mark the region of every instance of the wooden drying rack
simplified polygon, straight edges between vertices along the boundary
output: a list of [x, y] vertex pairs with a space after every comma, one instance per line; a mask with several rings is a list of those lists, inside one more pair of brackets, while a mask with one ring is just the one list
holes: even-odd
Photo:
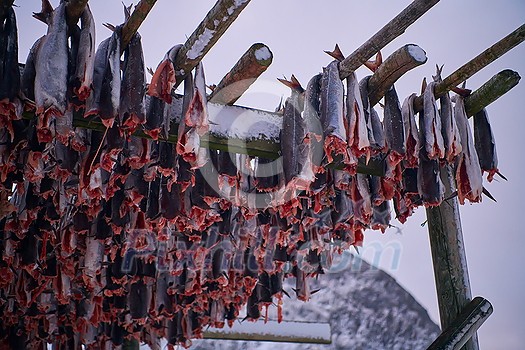
[[[477, 297], [472, 301], [457, 198], [452, 198], [437, 207], [427, 209], [428, 226], [442, 329], [442, 333], [428, 349], [458, 349], [479, 350], [476, 331], [492, 313], [492, 305], [485, 298]], [[182, 82], [185, 76], [191, 72], [234, 21], [251, 0], [246, 0], [237, 7], [234, 0], [218, 0], [180, 50], [175, 61], [177, 87]], [[438, 0], [415, 0], [387, 24], [339, 64], [340, 78], [344, 79], [407, 29], [412, 24], [440, 1]], [[254, 44], [221, 81], [210, 96], [210, 102], [245, 109], [244, 113], [271, 113], [238, 107], [233, 104], [265, 70], [271, 64], [272, 56], [261, 60], [255, 57], [255, 50], [265, 46], [261, 44]], [[525, 40], [525, 28], [524, 24], [451, 74], [435, 87], [435, 97], [440, 97]], [[376, 105], [388, 90], [404, 73], [426, 62], [409, 55], [405, 45], [388, 57], [370, 79], [369, 85], [371, 104]], [[471, 116], [499, 98], [519, 83], [520, 75], [512, 70], [504, 70], [493, 77], [465, 99], [466, 113]], [[211, 135], [204, 139], [204, 147], [275, 159], [280, 156], [278, 142], [266, 140], [236, 140], [245, 147], [231, 148], [236, 142]], [[155, 4], [157, 0], [141, 0], [123, 26], [121, 47], [125, 48]], [[76, 25], [89, 0], [69, 0], [66, 8], [69, 25]], [[188, 58], [188, 53], [206, 28], [213, 30], [211, 38], [198, 55]], [[376, 175], [384, 175], [384, 162], [367, 163], [360, 159], [358, 172]], [[456, 190], [450, 167], [444, 167], [441, 175], [446, 188], [446, 199]], [[80, 116], [75, 116], [73, 126], [104, 131], [105, 127], [100, 123], [85, 120]], [[12, 5], [15, 0], [0, 0], [0, 21], [5, 18], [6, 9]], [[294, 337], [283, 339], [267, 335], [256, 340], [275, 341], [294, 341]], [[139, 345], [136, 341], [127, 341], [122, 349], [138, 349]], [[247, 334], [228, 334], [228, 339], [252, 339]], [[422, 111], [422, 97], [418, 96], [414, 103], [415, 111]], [[170, 134], [165, 142], [176, 142], [177, 134]], [[148, 136], [139, 130], [133, 135], [144, 138]], [[217, 339], [216, 334], [209, 336]], [[28, 119], [35, 115], [26, 115]]]

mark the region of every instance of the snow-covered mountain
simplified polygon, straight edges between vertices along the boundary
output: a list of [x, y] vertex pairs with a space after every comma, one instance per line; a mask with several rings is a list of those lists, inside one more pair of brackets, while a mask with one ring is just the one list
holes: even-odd
[[436, 338], [440, 331], [439, 327], [431, 320], [426, 310], [387, 273], [372, 266], [346, 251], [342, 259], [346, 261], [346, 268], [339, 272], [322, 275], [312, 283], [312, 290], [320, 289], [307, 303], [296, 300], [290, 285], [286, 287], [293, 299], [284, 298], [284, 320], [297, 321], [330, 322], [332, 330], [332, 345], [247, 342], [239, 341], [196, 340], [191, 348], [197, 350], [272, 350], [276, 348], [286, 350], [366, 350], [378, 350], [425, 349]]

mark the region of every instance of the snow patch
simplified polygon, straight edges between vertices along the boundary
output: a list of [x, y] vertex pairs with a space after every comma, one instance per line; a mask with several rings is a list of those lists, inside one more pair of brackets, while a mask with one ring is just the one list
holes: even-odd
[[262, 61], [270, 59], [272, 56], [270, 50], [269, 51], [268, 47], [265, 46], [256, 50], [254, 54], [255, 54], [255, 56], [258, 61]]
[[407, 46], [408, 53], [417, 61], [420, 62], [427, 62], [425, 61], [427, 60], [426, 53], [423, 49], [416, 45], [412, 44], [408, 45]]
[[202, 53], [204, 49], [208, 44], [212, 38], [215, 33], [215, 30], [211, 30], [207, 28], [205, 28], [204, 32], [200, 35], [199, 36], [187, 54], [188, 59], [195, 59], [199, 57]]

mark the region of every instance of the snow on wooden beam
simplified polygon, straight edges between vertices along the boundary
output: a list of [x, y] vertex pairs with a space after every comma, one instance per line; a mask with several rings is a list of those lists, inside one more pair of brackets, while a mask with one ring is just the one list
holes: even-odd
[[468, 116], [472, 116], [479, 112], [484, 108], [515, 87], [519, 82], [521, 78], [517, 72], [507, 69], [495, 75], [465, 99], [465, 107]]
[[238, 61], [234, 66], [219, 83], [209, 97], [209, 101], [219, 104], [233, 105], [242, 95], [270, 65], [273, 59], [273, 54], [267, 46], [261, 43], [256, 43], [251, 46]]
[[122, 29], [121, 46], [121, 50], [123, 51], [129, 43], [134, 35], [153, 7], [157, 0], [141, 0], [135, 7], [135, 8], [129, 19], [125, 22]]
[[387, 90], [405, 73], [427, 62], [427, 57], [425, 51], [415, 44], [408, 44], [397, 50], [386, 59], [378, 68], [370, 79], [368, 83], [369, 98], [372, 106], [378, 103], [384, 95]]
[[347, 77], [369, 59], [388, 44], [403, 33], [406, 29], [435, 5], [440, 0], [415, 0], [368, 40], [345, 59], [341, 61], [339, 67], [341, 80]]
[[[437, 206], [426, 209], [427, 219], [434, 273], [441, 325], [441, 329], [446, 329], [451, 326], [463, 309], [468, 305], [472, 298], [466, 257], [463, 238], [458, 200], [452, 195], [455, 191], [455, 179], [451, 166], [444, 166], [441, 171], [441, 178], [445, 187], [445, 198], [452, 198]], [[476, 335], [467, 342], [465, 350], [479, 350]]]
[[[484, 51], [451, 74], [435, 87], [434, 93], [437, 99], [448, 91], [457, 86], [500, 57], [525, 40], [525, 23], [514, 31]], [[414, 107], [417, 112], [421, 111], [423, 107], [423, 100], [422, 96], [420, 96], [414, 100]]]
[[251, 0], [218, 0], [214, 6], [187, 40], [178, 53], [175, 62], [177, 84], [181, 83], [183, 79], [202, 59], [211, 48], [226, 31], [242, 11], [248, 4]]
[[490, 316], [493, 312], [493, 308], [490, 302], [484, 298], [480, 297], [476, 297], [467, 305], [461, 313], [452, 323], [448, 328], [443, 331], [440, 335], [426, 350], [460, 350]]
[[331, 331], [330, 324], [326, 323], [287, 322], [280, 323], [273, 321], [265, 322], [261, 320], [257, 322], [249, 322], [235, 323], [232, 328], [225, 327], [221, 329], [215, 328], [211, 328], [204, 332], [204, 339], [235, 340], [258, 341], [284, 342], [322, 344], [331, 344]]
[[69, 26], [71, 27], [75, 25], [76, 25], [84, 10], [88, 2], [88, 0], [68, 0], [67, 3], [66, 7], [67, 21]]

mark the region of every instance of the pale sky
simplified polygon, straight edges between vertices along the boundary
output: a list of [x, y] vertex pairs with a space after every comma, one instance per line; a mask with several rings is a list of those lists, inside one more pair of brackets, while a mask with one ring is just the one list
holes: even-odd
[[[351, 53], [393, 17], [409, 4], [408, 0], [361, 1], [351, 0], [303, 1], [297, 0], [252, 0], [236, 21], [204, 59], [207, 84], [217, 83], [249, 46], [256, 42], [267, 43], [274, 55], [273, 64], [237, 104], [273, 111], [282, 96], [288, 96], [290, 90], [276, 82], [276, 78], [293, 74], [306, 86], [307, 81], [331, 61], [322, 50], [331, 50], [337, 42], [345, 54]], [[525, 341], [525, 297], [525, 275], [523, 271], [525, 236], [519, 221], [525, 190], [520, 183], [525, 168], [522, 143], [525, 135], [525, 118], [521, 103], [525, 102], [525, 81], [488, 108], [497, 142], [500, 169], [509, 182], [495, 182], [485, 185], [497, 199], [498, 204], [485, 199], [482, 204], [461, 206], [462, 220], [472, 292], [493, 302], [494, 313], [479, 331], [480, 347], [489, 350], [521, 350]], [[417, 44], [426, 51], [428, 59], [426, 64], [406, 74], [395, 86], [401, 99], [413, 92], [419, 92], [422, 78], [431, 79], [436, 64], [444, 64], [444, 77], [525, 22], [525, 0], [489, 0], [442, 0], [400, 37], [382, 50], [384, 58], [406, 43]], [[365, 233], [364, 257], [374, 261], [374, 249], [381, 246], [386, 249], [379, 264], [398, 280], [429, 312], [432, 318], [439, 324], [439, 319], [427, 228], [420, 225], [426, 220], [424, 210], [420, 209], [405, 226], [398, 225], [402, 233], [392, 228], [383, 235], [372, 231]], [[141, 28], [146, 64], [154, 68], [171, 46], [185, 41], [215, 2], [214, 0], [183, 1], [159, 0]], [[45, 33], [45, 26], [31, 17], [31, 12], [39, 12], [40, 0], [16, 1], [19, 33], [20, 61], [24, 62], [30, 47], [36, 39]], [[525, 76], [525, 44], [522, 44], [471, 78], [466, 86], [474, 90], [499, 71], [510, 68]], [[111, 34], [101, 25], [106, 22], [118, 24], [124, 21], [121, 0], [90, 0], [97, 27], [97, 44]], [[393, 261], [392, 246], [402, 247], [399, 262]], [[369, 74], [365, 68], [357, 70], [359, 79]]]

